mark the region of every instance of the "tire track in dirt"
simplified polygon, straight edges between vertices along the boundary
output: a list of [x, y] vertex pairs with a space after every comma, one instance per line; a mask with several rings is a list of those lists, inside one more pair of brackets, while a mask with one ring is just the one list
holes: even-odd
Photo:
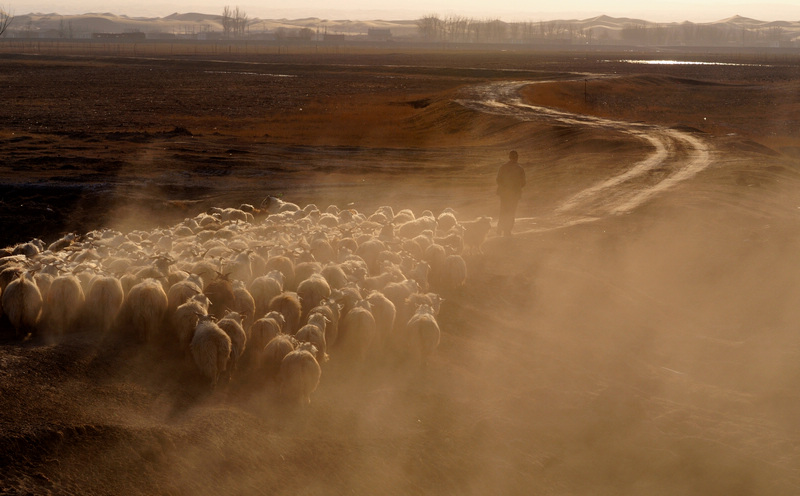
[[511, 117], [525, 121], [546, 121], [575, 126], [586, 126], [629, 134], [647, 143], [653, 150], [646, 158], [633, 164], [623, 172], [601, 181], [567, 198], [556, 207], [548, 218], [517, 218], [527, 232], [534, 232], [594, 221], [609, 215], [618, 215], [630, 212], [647, 201], [680, 183], [691, 178], [710, 165], [712, 161], [710, 145], [697, 136], [678, 130], [650, 124], [619, 121], [586, 115], [570, 113], [552, 108], [525, 104], [520, 96], [520, 89], [527, 85], [555, 81], [505, 81], [472, 87], [471, 98], [456, 100], [463, 106], [480, 112]]

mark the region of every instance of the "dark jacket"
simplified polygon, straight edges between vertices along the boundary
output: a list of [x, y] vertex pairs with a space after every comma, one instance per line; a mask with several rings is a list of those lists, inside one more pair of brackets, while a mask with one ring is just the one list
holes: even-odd
[[497, 184], [497, 194], [503, 197], [520, 197], [522, 188], [526, 185], [526, 178], [524, 169], [518, 163], [513, 161], [509, 161], [501, 166], [498, 172], [496, 180]]

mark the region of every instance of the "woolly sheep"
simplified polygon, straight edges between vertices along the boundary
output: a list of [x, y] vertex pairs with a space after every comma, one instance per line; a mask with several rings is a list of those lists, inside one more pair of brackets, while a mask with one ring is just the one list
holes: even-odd
[[454, 211], [450, 208], [446, 208], [441, 212], [437, 218], [437, 227], [438, 231], [443, 232], [449, 231], [451, 229], [456, 226], [458, 222]]
[[36, 284], [44, 298], [46, 299], [46, 296], [55, 277], [49, 273], [43, 272], [36, 272], [33, 277], [34, 283]]
[[339, 329], [339, 335], [336, 344], [336, 350], [346, 361], [355, 363], [364, 361], [375, 337], [376, 329], [375, 319], [370, 310], [370, 305], [366, 300], [362, 300], [344, 316], [340, 322]]
[[395, 282], [399, 282], [406, 279], [395, 266], [394, 268], [390, 263], [385, 271], [378, 275], [366, 278], [360, 285], [362, 289], [366, 292], [377, 290], [381, 290], [390, 283]]
[[440, 244], [434, 243], [427, 248], [423, 256], [423, 260], [428, 263], [429, 267], [428, 280], [430, 286], [434, 288], [438, 288], [441, 282], [441, 276], [444, 269], [444, 262], [447, 256], [447, 253], [444, 247]]
[[334, 346], [338, 337], [338, 326], [340, 318], [341, 306], [330, 298], [322, 302], [311, 310], [309, 314], [320, 314], [324, 316], [326, 320], [325, 333], [325, 340], [327, 348]]
[[204, 318], [198, 323], [190, 344], [191, 353], [195, 364], [202, 374], [211, 381], [212, 389], [216, 387], [221, 373], [227, 370], [232, 350], [232, 343], [228, 334], [209, 318]]
[[409, 239], [419, 235], [424, 231], [428, 230], [432, 231], [436, 229], [436, 219], [431, 216], [422, 216], [397, 226], [396, 235], [400, 237]]
[[239, 253], [232, 259], [227, 260], [222, 263], [221, 271], [229, 275], [230, 280], [240, 280], [249, 283], [253, 278], [252, 257], [251, 259], [252, 251], [250, 250], [246, 250]]
[[320, 273], [326, 280], [330, 286], [331, 290], [340, 289], [346, 285], [349, 281], [341, 265], [337, 264], [329, 264], [322, 268]]
[[120, 282], [116, 277], [110, 276], [98, 275], [93, 281], [86, 295], [85, 306], [89, 324], [97, 327], [100, 332], [104, 333], [109, 331], [118, 315], [123, 304], [124, 296], [123, 288]]
[[23, 255], [29, 259], [33, 258], [37, 255], [42, 251], [41, 247], [37, 244], [33, 242], [25, 242], [27, 243], [22, 243], [15, 246], [12, 251], [12, 255]]
[[57, 334], [72, 331], [83, 309], [85, 298], [84, 292], [78, 279], [69, 273], [55, 278], [50, 285], [43, 302], [42, 326], [48, 333]]
[[284, 278], [283, 288], [288, 289], [294, 289], [295, 274], [294, 263], [291, 259], [285, 256], [274, 256], [267, 259], [266, 270], [270, 271], [274, 270], [278, 270], [283, 274]]
[[325, 238], [316, 238], [311, 241], [310, 246], [310, 252], [319, 263], [326, 264], [336, 260], [336, 253], [330, 242]]
[[329, 320], [321, 313], [314, 313], [309, 316], [307, 324], [300, 328], [294, 337], [300, 342], [308, 342], [314, 345], [317, 350], [316, 358], [321, 363], [327, 360], [327, 348], [325, 336], [325, 330]]
[[281, 333], [283, 322], [283, 318], [282, 314], [276, 312], [272, 315], [263, 317], [253, 322], [250, 328], [250, 336], [247, 349], [249, 351], [260, 352], [270, 340]]
[[430, 265], [424, 261], [420, 261], [415, 263], [412, 269], [408, 270], [405, 275], [408, 279], [413, 280], [418, 284], [419, 291], [427, 291], [429, 284]]
[[384, 351], [385, 347], [389, 343], [389, 338], [393, 331], [396, 315], [396, 310], [395, 306], [388, 298], [378, 291], [373, 291], [366, 299], [369, 303], [375, 323], [375, 337], [373, 341], [373, 349], [380, 353]]
[[414, 220], [416, 218], [413, 212], [409, 209], [403, 209], [394, 214], [393, 221], [397, 225]]
[[272, 270], [267, 275], [257, 277], [253, 280], [249, 288], [252, 297], [255, 303], [255, 316], [260, 317], [267, 313], [271, 300], [283, 292], [283, 274], [277, 270]]
[[243, 318], [238, 312], [228, 312], [223, 319], [219, 320], [216, 324], [231, 338], [232, 348], [229, 371], [233, 372], [236, 368], [237, 361], [240, 359], [246, 348], [247, 344], [247, 337], [243, 327]]
[[315, 349], [313, 345], [302, 345], [297, 349], [290, 352], [283, 358], [280, 368], [280, 386], [282, 395], [289, 401], [306, 405], [310, 404], [310, 395], [317, 389], [321, 376], [321, 368], [315, 357]]
[[176, 283], [171, 286], [167, 292], [168, 300], [168, 312], [173, 313], [179, 306], [187, 301], [195, 295], [203, 293], [202, 291], [196, 283], [188, 280], [184, 280]]
[[304, 319], [308, 316], [309, 311], [323, 300], [329, 297], [331, 293], [331, 289], [326, 279], [321, 274], [313, 274], [308, 278], [300, 283], [297, 288], [297, 293], [301, 302], [301, 318]]
[[283, 359], [291, 352], [295, 350], [296, 341], [293, 337], [285, 334], [281, 334], [270, 340], [264, 348], [261, 361], [261, 369], [266, 377], [274, 377], [279, 373]]
[[330, 299], [341, 305], [340, 320], [360, 301], [364, 298], [359, 288], [354, 285], [349, 285], [332, 293]]
[[380, 273], [379, 254], [387, 248], [383, 242], [374, 238], [372, 238], [362, 243], [361, 243], [356, 251], [356, 255], [360, 257], [366, 262], [370, 275], [376, 275]]
[[307, 262], [300, 262], [295, 265], [295, 279], [298, 283], [299, 288], [299, 283], [309, 278], [311, 275], [320, 273], [322, 269], [322, 265], [320, 263], [313, 261]]
[[407, 323], [405, 331], [407, 350], [411, 358], [424, 367], [426, 366], [429, 358], [439, 345], [441, 332], [437, 322], [433, 314], [433, 309], [428, 305], [422, 305], [411, 318]]
[[243, 317], [244, 321], [243, 327], [247, 332], [250, 326], [255, 319], [256, 304], [254, 299], [250, 292], [246, 288], [244, 282], [240, 281], [234, 281], [233, 287], [234, 301], [234, 305], [232, 309]]
[[343, 253], [348, 253], [352, 254], [356, 252], [358, 248], [358, 244], [354, 238], [350, 237], [344, 237], [335, 242], [335, 248], [340, 258]]
[[209, 299], [211, 304], [209, 313], [217, 318], [223, 318], [226, 312], [235, 308], [235, 296], [232, 283], [224, 274], [219, 274], [217, 279], [208, 283], [205, 287], [203, 292]]
[[187, 301], [178, 306], [171, 316], [172, 329], [175, 334], [179, 350], [186, 352], [190, 352], [190, 345], [200, 318], [207, 316], [208, 308], [210, 302], [206, 296], [201, 293], [195, 295]]
[[8, 284], [17, 279], [18, 279], [25, 270], [22, 266], [8, 264], [7, 266], [0, 271], [0, 290], [4, 290]]
[[300, 300], [297, 294], [293, 292], [284, 292], [272, 299], [268, 307], [270, 311], [276, 311], [281, 313], [284, 317], [285, 321], [284, 332], [290, 334], [294, 334], [298, 328], [301, 320], [302, 309]]
[[273, 196], [269, 196], [262, 201], [261, 208], [265, 210], [270, 214], [274, 214], [284, 212], [292, 212], [301, 211], [300, 207], [293, 203], [287, 202]]
[[19, 337], [23, 337], [34, 330], [40, 318], [43, 305], [43, 298], [37, 285], [23, 272], [20, 277], [8, 283], [1, 295], [3, 311]]
[[147, 279], [132, 287], [123, 304], [121, 315], [126, 330], [133, 332], [140, 342], [151, 342], [158, 334], [168, 308], [168, 298], [160, 283], [153, 279]]
[[70, 246], [81, 238], [77, 234], [73, 233], [67, 233], [61, 238], [48, 245], [47, 250], [53, 252], [57, 252], [66, 248]]

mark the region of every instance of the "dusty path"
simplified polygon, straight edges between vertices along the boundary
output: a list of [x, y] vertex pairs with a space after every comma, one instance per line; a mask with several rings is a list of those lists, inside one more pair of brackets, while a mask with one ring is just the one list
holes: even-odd
[[712, 162], [712, 151], [709, 144], [694, 134], [675, 129], [650, 124], [627, 122], [571, 113], [547, 107], [525, 104], [520, 96], [520, 90], [527, 85], [553, 81], [507, 81], [473, 87], [474, 97], [458, 101], [461, 105], [482, 112], [513, 117], [525, 121], [544, 120], [572, 126], [587, 126], [629, 134], [647, 143], [653, 150], [644, 160], [634, 163], [626, 170], [601, 181], [563, 200], [557, 206], [547, 218], [518, 218], [519, 233], [535, 232], [593, 221], [605, 216], [628, 213], [651, 198], [699, 173]]

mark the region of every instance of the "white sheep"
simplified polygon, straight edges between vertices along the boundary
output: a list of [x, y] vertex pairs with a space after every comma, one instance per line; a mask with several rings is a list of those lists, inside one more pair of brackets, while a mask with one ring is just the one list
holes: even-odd
[[223, 318], [226, 312], [235, 308], [235, 296], [232, 281], [228, 279], [227, 275], [222, 274], [218, 274], [218, 278], [206, 284], [203, 291], [205, 295], [209, 298], [211, 304], [209, 313], [217, 318]]
[[440, 232], [444, 232], [448, 231], [457, 225], [458, 223], [455, 213], [451, 208], [445, 208], [439, 215], [437, 218], [437, 230]]
[[17, 336], [22, 337], [35, 330], [41, 316], [43, 304], [43, 299], [40, 291], [36, 284], [23, 272], [18, 278], [8, 283], [2, 293], [2, 303], [3, 311], [16, 332]]
[[108, 275], [99, 275], [94, 278], [86, 295], [85, 304], [85, 309], [87, 317], [87, 323], [98, 328], [100, 332], [105, 333], [110, 330], [120, 311], [123, 304], [124, 296], [123, 288], [119, 280], [115, 277]]
[[168, 312], [171, 314], [182, 304], [191, 299], [194, 295], [201, 294], [202, 292], [201, 288], [194, 282], [190, 280], [184, 280], [176, 283], [169, 287], [167, 292], [168, 300]]
[[301, 303], [301, 319], [306, 319], [311, 309], [316, 306], [322, 301], [331, 295], [331, 289], [326, 279], [320, 274], [312, 274], [309, 278], [302, 281], [297, 288], [297, 293]]
[[407, 350], [411, 358], [423, 367], [427, 365], [428, 360], [440, 343], [441, 332], [435, 317], [433, 308], [428, 305], [421, 305], [407, 323], [405, 331]]
[[310, 314], [318, 313], [323, 315], [327, 321], [325, 329], [325, 336], [326, 346], [330, 347], [334, 346], [338, 337], [338, 324], [340, 319], [341, 305], [331, 299], [327, 299], [311, 310]]
[[402, 238], [410, 239], [421, 234], [424, 231], [434, 231], [436, 228], [436, 219], [432, 216], [425, 215], [399, 225], [396, 230], [396, 235]]
[[243, 326], [246, 332], [250, 330], [248, 329], [255, 319], [256, 304], [254, 299], [250, 292], [246, 288], [244, 282], [238, 280], [233, 282], [234, 305], [232, 309], [243, 317]]
[[295, 349], [296, 341], [293, 337], [285, 334], [280, 334], [270, 340], [264, 348], [261, 359], [261, 370], [266, 378], [274, 377], [279, 373], [284, 357]]
[[283, 292], [283, 274], [277, 270], [273, 270], [263, 276], [260, 276], [255, 278], [250, 285], [249, 290], [255, 302], [255, 316], [259, 317], [265, 315], [268, 311], [271, 300]]
[[319, 362], [322, 363], [328, 360], [325, 332], [328, 323], [328, 319], [321, 313], [312, 313], [308, 319], [308, 323], [299, 329], [295, 334], [295, 338], [300, 342], [307, 342], [313, 344], [317, 350], [316, 357]]
[[41, 325], [49, 334], [60, 334], [72, 331], [83, 309], [85, 302], [84, 292], [78, 279], [73, 274], [66, 274], [57, 277], [52, 281], [44, 299]]
[[293, 292], [284, 292], [270, 300], [269, 310], [281, 313], [285, 319], [284, 332], [288, 334], [294, 334], [298, 328], [301, 320], [302, 309], [300, 300], [297, 294]]
[[392, 335], [397, 312], [394, 304], [388, 298], [378, 291], [373, 291], [366, 299], [369, 303], [374, 320], [376, 333], [373, 342], [373, 347], [378, 353], [382, 353], [390, 341], [390, 336]]
[[140, 342], [151, 342], [158, 335], [167, 311], [168, 299], [161, 284], [153, 279], [146, 279], [131, 288], [123, 304], [120, 316], [126, 331], [133, 332]]
[[300, 207], [293, 203], [287, 202], [273, 196], [269, 196], [263, 200], [260, 207], [262, 210], [266, 210], [270, 214], [274, 214], [284, 212], [294, 212], [301, 211]]
[[410, 221], [415, 220], [416, 217], [411, 209], [403, 209], [394, 214], [393, 223], [399, 225]]
[[266, 263], [266, 271], [279, 270], [283, 275], [283, 285], [284, 289], [295, 289], [295, 275], [294, 262], [287, 256], [278, 255], [269, 258]]
[[330, 286], [331, 290], [340, 289], [350, 282], [344, 270], [341, 265], [331, 263], [322, 268], [320, 273], [326, 280]]
[[322, 269], [322, 265], [318, 262], [314, 261], [307, 261], [303, 262], [300, 262], [295, 265], [295, 279], [298, 283], [299, 288], [299, 283], [309, 278], [311, 275], [320, 273]]
[[442, 273], [444, 269], [444, 262], [447, 256], [447, 252], [444, 246], [437, 243], [433, 243], [424, 251], [423, 260], [428, 263], [429, 267], [428, 279], [429, 285], [435, 289], [439, 287], [441, 283]]
[[211, 381], [211, 387], [215, 388], [221, 373], [227, 370], [232, 350], [232, 343], [228, 334], [209, 318], [204, 318], [198, 323], [190, 344], [191, 353], [196, 365], [203, 375]]
[[270, 312], [270, 314], [255, 321], [250, 328], [250, 338], [249, 336], [247, 351], [251, 351], [255, 353], [261, 352], [269, 341], [276, 336], [280, 334], [284, 321], [283, 315], [277, 312]]
[[341, 319], [339, 327], [339, 335], [336, 342], [336, 352], [342, 355], [345, 361], [356, 363], [362, 362], [366, 359], [376, 333], [375, 320], [371, 312], [369, 303], [365, 300], [361, 300]]
[[359, 244], [356, 254], [364, 260], [371, 275], [376, 275], [380, 273], [379, 254], [386, 249], [385, 243], [375, 238], [371, 238]]
[[283, 358], [280, 368], [280, 386], [282, 395], [289, 401], [307, 405], [310, 404], [310, 396], [318, 387], [321, 376], [321, 368], [315, 357], [316, 350], [312, 344], [302, 344], [299, 348], [289, 353]]
[[179, 350], [186, 352], [190, 352], [190, 346], [196, 328], [200, 318], [207, 316], [208, 309], [210, 302], [206, 296], [201, 293], [199, 293], [177, 307], [175, 311], [171, 314], [172, 329], [175, 334], [178, 344]]
[[242, 357], [247, 345], [247, 337], [243, 327], [243, 318], [238, 312], [228, 312], [225, 317], [217, 322], [218, 327], [220, 328], [231, 338], [232, 348], [229, 368], [231, 373], [235, 371], [238, 360]]
[[388, 262], [384, 266], [384, 271], [377, 275], [365, 278], [360, 285], [365, 292], [377, 290], [381, 290], [390, 283], [403, 281], [405, 278], [400, 269]]

